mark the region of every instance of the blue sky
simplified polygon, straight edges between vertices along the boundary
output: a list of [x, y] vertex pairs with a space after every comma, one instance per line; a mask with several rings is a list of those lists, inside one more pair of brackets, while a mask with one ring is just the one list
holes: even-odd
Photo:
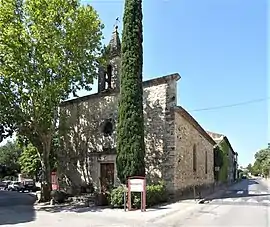
[[[266, 0], [207, 0], [203, 1], [197, 0], [143, 0], [144, 21], [144, 66], [143, 70], [144, 80], [153, 78], [176, 72], [180, 73], [181, 79], [178, 84], [178, 105], [181, 105], [190, 112], [197, 121], [207, 130], [225, 134], [229, 139], [233, 147], [239, 154], [240, 165], [246, 165], [253, 160], [254, 153], [258, 150], [267, 146], [268, 141], [267, 134], [268, 100], [227, 108], [223, 108], [204, 111], [193, 111], [199, 109], [234, 104], [267, 97], [267, 47], [267, 31], [266, 27], [267, 5]], [[98, 12], [105, 26], [104, 32], [105, 44], [109, 41], [115, 20], [119, 16], [122, 20], [124, 0], [94, 0], [92, 1], [83, 1], [83, 3], [90, 3]]]
[[[267, 75], [267, 51], [267, 25], [266, 21], [267, 11], [267, 0], [169, 0], [143, 0], [144, 21], [144, 65], [143, 72], [145, 80], [176, 72], [180, 73], [182, 78], [178, 83], [178, 103], [191, 113], [204, 129], [224, 134], [228, 137], [235, 151], [239, 153], [239, 163], [244, 166], [253, 161], [254, 153], [260, 149], [265, 148], [270, 140], [268, 124], [269, 106], [269, 100], [227, 108], [222, 108], [205, 111], [193, 111], [200, 109], [229, 105], [269, 97], [267, 93]], [[124, 0], [84, 0], [81, 2], [92, 4], [99, 14], [101, 19], [105, 25], [104, 34], [106, 45], [110, 39], [116, 17], [123, 17]], [[97, 91], [96, 85], [94, 85], [93, 92]], [[86, 95], [85, 91], [80, 95]]]

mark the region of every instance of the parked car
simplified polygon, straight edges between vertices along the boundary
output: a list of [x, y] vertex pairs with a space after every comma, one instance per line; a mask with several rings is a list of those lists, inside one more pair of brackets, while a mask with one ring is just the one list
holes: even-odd
[[37, 188], [34, 180], [30, 179], [24, 179], [22, 183], [23, 187], [24, 187], [24, 191], [35, 192], [37, 191]]
[[0, 190], [7, 190], [8, 189], [8, 185], [11, 184], [11, 181], [4, 181], [0, 182]]
[[8, 190], [11, 191], [20, 191], [24, 192], [24, 187], [21, 182], [17, 181], [15, 181], [11, 182], [8, 186]]

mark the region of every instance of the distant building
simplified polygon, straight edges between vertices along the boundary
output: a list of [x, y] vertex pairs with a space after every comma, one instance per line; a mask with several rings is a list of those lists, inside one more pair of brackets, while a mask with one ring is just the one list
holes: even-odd
[[220, 171], [223, 176], [223, 180], [230, 182], [234, 181], [237, 177], [238, 161], [238, 153], [234, 151], [227, 137], [227, 136], [217, 133], [212, 132], [208, 132], [208, 133], [213, 139], [221, 149], [226, 158], [224, 160], [224, 164]]

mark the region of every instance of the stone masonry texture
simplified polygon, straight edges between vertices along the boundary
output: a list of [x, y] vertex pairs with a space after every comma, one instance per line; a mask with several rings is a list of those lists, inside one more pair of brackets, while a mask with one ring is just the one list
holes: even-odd
[[[146, 161], [147, 183], [154, 183], [163, 180], [168, 190], [172, 192], [186, 188], [188, 186], [213, 183], [214, 179], [213, 174], [213, 141], [206, 137], [203, 129], [199, 130], [194, 127], [194, 121], [197, 127], [198, 124], [191, 116], [187, 117], [178, 111], [177, 102], [177, 81], [181, 77], [177, 74], [174, 74], [166, 76], [143, 82], [144, 92], [145, 140], [146, 148]], [[84, 182], [93, 182], [96, 188], [100, 187], [99, 176], [100, 178], [100, 163], [115, 163], [116, 155], [115, 151], [116, 141], [117, 104], [119, 96], [118, 92], [109, 91], [95, 94], [80, 98], [64, 102], [61, 106], [61, 112], [63, 117], [61, 123], [61, 127], [66, 129], [62, 139], [62, 147], [60, 157], [61, 168], [70, 181], [80, 184]], [[105, 136], [102, 127], [107, 120], [113, 123], [113, 134]], [[195, 174], [192, 170], [193, 156], [193, 145], [196, 144], [197, 160], [197, 170]], [[116, 165], [115, 170], [114, 184], [118, 185]], [[207, 165], [207, 171], [204, 170]]]
[[[176, 139], [176, 146], [175, 169], [174, 180], [175, 190], [178, 191], [195, 185], [214, 184], [214, 177], [213, 168], [214, 164], [213, 147], [213, 141], [203, 135], [191, 124], [188, 121], [183, 115], [177, 112], [175, 119], [176, 131], [175, 135]], [[193, 164], [194, 166], [193, 158], [194, 160], [193, 152], [197, 153], [195, 163], [196, 167], [196, 171], [193, 170]]]
[[[116, 156], [114, 150], [116, 146], [116, 141], [117, 103], [119, 95], [117, 92], [110, 92], [91, 95], [82, 99], [78, 99], [66, 102], [61, 106], [61, 110], [65, 117], [61, 125], [67, 129], [63, 135], [62, 164], [68, 166], [65, 171], [69, 176], [70, 180], [74, 181], [78, 181], [78, 177], [81, 176], [81, 180], [86, 182], [93, 181], [99, 188], [99, 180], [100, 174], [99, 163], [106, 162], [115, 162]], [[145, 131], [146, 155], [146, 169], [148, 178], [148, 182], [155, 182], [165, 178], [169, 184], [174, 171], [169, 169], [173, 166], [169, 151], [170, 143], [174, 143], [174, 122], [172, 117], [174, 114], [169, 110], [176, 105], [176, 81], [180, 78], [178, 74], [168, 76], [144, 82], [144, 101]], [[102, 124], [109, 119], [113, 124], [113, 133], [109, 136], [104, 136], [102, 129]], [[117, 184], [117, 175], [115, 166], [115, 184]]]

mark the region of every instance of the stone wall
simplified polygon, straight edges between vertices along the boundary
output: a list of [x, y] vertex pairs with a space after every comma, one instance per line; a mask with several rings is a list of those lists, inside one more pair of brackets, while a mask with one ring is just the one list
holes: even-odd
[[[115, 119], [115, 105], [117, 101], [117, 95], [115, 94], [106, 95], [105, 94], [95, 94], [87, 98], [85, 97], [63, 103], [61, 107], [62, 115], [61, 127], [64, 127], [61, 153], [59, 159], [61, 172], [63, 172], [69, 179], [72, 185], [78, 186], [82, 184], [82, 182], [94, 182], [94, 186], [98, 188], [99, 180], [98, 170], [99, 166], [95, 164], [101, 158], [98, 154], [106, 147], [114, 146], [114, 140], [115, 132], [109, 137], [103, 137], [101, 129], [104, 120], [110, 118]], [[113, 156], [108, 158], [114, 160]]]
[[[175, 132], [176, 146], [175, 166], [174, 183], [175, 191], [179, 191], [184, 190], [187, 188], [191, 188], [196, 185], [209, 185], [214, 183], [214, 173], [213, 175], [214, 161], [213, 146], [215, 143], [211, 138], [199, 125], [182, 107], [176, 109], [175, 118], [175, 126], [176, 134]], [[196, 172], [193, 168], [194, 161], [193, 163], [194, 156], [193, 152], [196, 153], [195, 158]]]
[[[96, 187], [99, 187], [99, 175], [100, 177], [99, 163], [104, 162], [115, 162], [116, 134], [117, 110], [117, 106], [119, 94], [111, 92], [104, 92], [64, 102], [61, 106], [61, 110], [63, 114], [61, 125], [64, 129], [61, 157], [62, 169], [69, 178], [71, 182], [77, 182], [81, 184], [80, 179], [84, 182], [94, 182]], [[163, 179], [168, 183], [168, 187], [173, 187], [171, 179], [174, 173], [171, 164], [174, 158], [173, 154], [175, 145], [174, 142], [174, 112], [170, 109], [176, 106], [176, 81], [181, 77], [177, 74], [167, 76], [143, 82], [144, 92], [145, 141], [146, 145], [146, 169], [148, 176], [148, 181], [153, 182]], [[112, 134], [105, 136], [103, 130], [104, 122], [108, 121], [112, 122], [113, 128]], [[118, 183], [116, 176], [117, 175], [115, 167], [115, 184]]]
[[231, 147], [232, 146], [229, 146], [228, 155], [228, 181], [231, 182], [234, 180], [235, 170], [235, 163], [234, 152]]

